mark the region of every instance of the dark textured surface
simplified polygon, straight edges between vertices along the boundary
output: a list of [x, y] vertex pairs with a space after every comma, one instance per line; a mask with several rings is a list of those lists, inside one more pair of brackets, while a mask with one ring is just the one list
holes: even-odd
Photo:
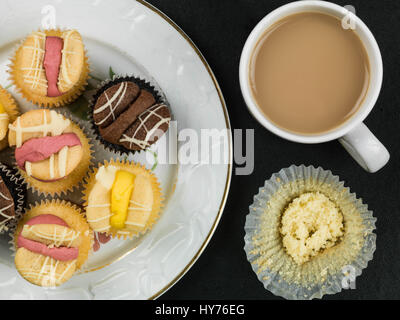
[[[352, 0], [351, 4], [356, 8], [357, 14], [373, 32], [380, 47], [384, 63], [384, 79], [382, 91], [376, 106], [365, 122], [390, 151], [391, 159], [388, 165], [376, 174], [369, 174], [359, 167], [337, 141], [316, 145], [305, 145], [288, 142], [275, 136], [262, 127], [249, 114], [241, 96], [238, 78], [238, 68], [241, 51], [247, 37], [254, 26], [268, 13], [288, 1], [256, 0], [180, 0], [174, 1], [150, 0], [148, 1], [165, 13], [183, 29], [198, 47], [208, 61], [218, 80], [227, 103], [232, 128], [255, 128], [255, 172], [249, 176], [233, 176], [228, 199], [221, 221], [210, 243], [196, 263], [179, 282], [163, 295], [160, 299], [277, 299], [274, 295], [264, 289], [253, 272], [243, 250], [244, 224], [248, 209], [257, 190], [271, 174], [294, 163], [318, 166], [331, 170], [346, 182], [347, 186], [367, 203], [377, 219], [377, 250], [372, 261], [356, 283], [356, 290], [346, 290], [333, 296], [326, 296], [325, 299], [400, 299], [400, 260], [398, 256], [400, 249], [400, 210], [399, 205], [400, 187], [398, 158], [399, 154], [399, 115], [400, 101], [398, 89], [400, 40], [398, 33], [400, 26], [400, 1], [380, 1]], [[338, 4], [345, 5], [350, 3], [336, 0]]]

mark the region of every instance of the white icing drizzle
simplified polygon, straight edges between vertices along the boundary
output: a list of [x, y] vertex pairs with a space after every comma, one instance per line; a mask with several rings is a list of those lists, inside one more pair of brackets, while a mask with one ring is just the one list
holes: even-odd
[[110, 165], [106, 167], [105, 166], [101, 166], [98, 170], [98, 171], [95, 177], [97, 181], [101, 183], [106, 190], [111, 190], [112, 186], [114, 182], [116, 173], [118, 169], [117, 167]]
[[135, 206], [129, 207], [128, 206], [128, 210], [135, 210], [148, 212], [152, 210], [152, 208], [151, 206], [149, 207], [144, 204], [142, 204], [133, 200], [129, 200], [131, 201], [129, 202]]
[[54, 163], [54, 154], [52, 154], [49, 159], [49, 168], [50, 178], [53, 179], [55, 175], [54, 170], [55, 172]]
[[[110, 109], [110, 113], [100, 121], [99, 122], [95, 122], [96, 125], [100, 125], [106, 121], [110, 116], [112, 116], [114, 121], [116, 118], [114, 112], [117, 108], [123, 99], [126, 93], [128, 87], [128, 83], [126, 82], [121, 82], [119, 87], [110, 100], [106, 92], [104, 92], [107, 102], [103, 105], [94, 111], [94, 115], [101, 112], [108, 108]], [[120, 96], [119, 100], [117, 102], [114, 106], [114, 108], [112, 104], [116, 100], [118, 96]]]
[[[108, 192], [112, 188], [118, 168], [112, 165], [108, 165], [107, 167], [103, 166], [99, 167], [98, 171], [95, 177], [97, 183], [100, 183]], [[92, 208], [111, 208], [111, 203], [97, 204], [92, 204], [89, 201], [87, 209]], [[108, 219], [113, 215], [111, 214], [107, 214], [99, 218], [86, 220], [90, 223], [94, 223]], [[93, 228], [94, 231], [99, 232], [104, 232], [110, 230], [110, 224], [102, 228]]]
[[0, 226], [0, 230], [2, 230], [3, 229], [6, 222], [10, 221], [13, 217], [14, 216], [9, 216], [3, 213], [3, 211], [4, 211], [10, 208], [15, 204], [13, 203], [11, 203], [11, 204], [7, 206], [0, 209], [0, 216], [4, 217], [5, 218], [2, 222], [1, 220]]
[[68, 153], [68, 146], [64, 146], [59, 152], [58, 157], [58, 163], [59, 173], [61, 177], [64, 177], [66, 174], [67, 161]]
[[[8, 197], [4, 194], [0, 192], [0, 195], [3, 199], [7, 201], [11, 201], [12, 202], [8, 205], [2, 208], [0, 208], [0, 216], [1, 216], [5, 219], [0, 222], [0, 231], [1, 231], [6, 228], [5, 224], [9, 221], [15, 217], [13, 216], [7, 215], [3, 212], [14, 206], [14, 201], [10, 198]], [[5, 184], [3, 180], [0, 177], [0, 183]]]
[[32, 176], [32, 163], [28, 161], [25, 162], [25, 167], [26, 173], [28, 176]]
[[[45, 260], [39, 273], [38, 281], [39, 280], [40, 280], [46, 275], [45, 273], [45, 269], [47, 269], [47, 264], [49, 259], [50, 261], [50, 272], [48, 272], [48, 276], [49, 276], [51, 280], [56, 278], [54, 276], [54, 275], [56, 272], [57, 271], [53, 269], [53, 265], [51, 257], [47, 256], [46, 256]], [[42, 284], [46, 284], [43, 282], [42, 280]], [[52, 281], [51, 284], [53, 284]], [[43, 280], [45, 280], [44, 278]]]
[[67, 84], [69, 85], [73, 84], [72, 81], [69, 76], [68, 71], [76, 73], [78, 71], [71, 67], [68, 61], [67, 56], [69, 54], [78, 54], [78, 52], [68, 51], [63, 49], [68, 47], [69, 41], [77, 41], [81, 42], [81, 40], [73, 37], [71, 36], [77, 31], [73, 30], [70, 30], [63, 33], [63, 43], [62, 56], [60, 68], [61, 77], [59, 77], [59, 82], [63, 81]]
[[97, 219], [91, 219], [89, 220], [90, 219], [86, 220], [90, 223], [93, 223], [98, 222], [109, 218], [113, 215], [108, 215], [101, 217]]
[[5, 112], [3, 113], [1, 113], [0, 116], [0, 120], [9, 120], [9, 115]]
[[47, 89], [47, 80], [41, 76], [45, 71], [43, 67], [42, 68], [43, 64], [45, 52], [42, 48], [46, 47], [45, 46], [46, 35], [44, 33], [36, 32], [32, 34], [34, 41], [34, 46], [23, 46], [22, 49], [25, 50], [33, 50], [33, 55], [30, 66], [22, 69], [29, 72], [23, 75], [24, 82], [31, 84], [31, 88], [33, 89], [39, 86], [46, 87]]
[[2, 215], [4, 217], [10, 217], [6, 215], [3, 213], [3, 212], [8, 209], [12, 207], [14, 205], [12, 202], [11, 204], [7, 206], [0, 209], [0, 215]]
[[[54, 259], [50, 257], [46, 257], [41, 269], [39, 272], [33, 272], [31, 268], [21, 268], [20, 270], [23, 274], [25, 278], [40, 282], [42, 286], [55, 286], [61, 284], [63, 278], [70, 268], [76, 264], [76, 259], [67, 264], [67, 266], [63, 272], [64, 273], [57, 273], [57, 269], [60, 261]], [[39, 254], [37, 258], [32, 264], [33, 265], [37, 264], [39, 259], [42, 257]]]
[[110, 204], [97, 204], [92, 205], [88, 205], [87, 208], [103, 208], [110, 207]]
[[69, 270], [72, 266], [76, 264], [76, 261], [74, 260], [68, 264], [67, 268], [65, 268], [64, 272], [60, 275], [59, 280], [60, 281], [62, 280], [65, 275]]
[[[0, 191], [0, 196], [6, 200], [12, 200], [9, 198], [1, 192]], [[4, 183], [3, 181], [2, 183]]]
[[[136, 129], [133, 135], [130, 137], [125, 134], [124, 133], [122, 137], [118, 142], [129, 142], [130, 148], [132, 148], [133, 143], [143, 149], [147, 148], [150, 144], [149, 141], [153, 134], [160, 128], [163, 123], [169, 123], [171, 119], [170, 117], [164, 118], [158, 114], [156, 112], [163, 107], [167, 107], [163, 104], [156, 104], [141, 114], [138, 118], [140, 125]], [[153, 115], [159, 118], [159, 120], [149, 131], [145, 125], [146, 121]], [[146, 131], [146, 135], [144, 140], [140, 140], [135, 138], [137, 134], [142, 127]], [[146, 113], [146, 117], [143, 120], [142, 116]]]
[[80, 232], [69, 228], [62, 228], [63, 232], [60, 234], [57, 233], [57, 229], [55, 227], [53, 233], [47, 233], [36, 230], [34, 226], [24, 225], [23, 229], [43, 239], [49, 240], [54, 242], [53, 246], [58, 247], [62, 245], [63, 243], [67, 244], [63, 246], [71, 247], [73, 242], [74, 241], [79, 238], [80, 234]]
[[137, 226], [139, 227], [143, 227], [146, 225], [144, 224], [138, 223], [127, 221], [124, 223], [127, 225]]
[[16, 147], [21, 147], [22, 143], [22, 139], [23, 133], [43, 132], [43, 137], [48, 135], [49, 132], [51, 136], [61, 135], [70, 125], [70, 120], [65, 118], [60, 114], [59, 114], [53, 110], [50, 110], [50, 121], [51, 122], [47, 123], [47, 115], [46, 110], [43, 110], [43, 124], [35, 126], [27, 127], [21, 127], [20, 118], [19, 116], [16, 121], [16, 127], [12, 124], [9, 125], [9, 129], [15, 131], [16, 135]]

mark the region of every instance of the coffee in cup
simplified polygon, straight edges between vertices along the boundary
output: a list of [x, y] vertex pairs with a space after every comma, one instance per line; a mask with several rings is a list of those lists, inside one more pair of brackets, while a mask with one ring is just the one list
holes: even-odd
[[343, 124], [357, 112], [363, 101], [368, 90], [370, 69], [367, 51], [357, 34], [351, 29], [344, 29], [340, 19], [332, 15], [318, 12], [302, 12], [287, 16], [276, 22], [263, 33], [258, 40], [253, 50], [249, 65], [249, 80], [253, 97], [259, 109], [269, 120], [282, 129], [298, 134], [307, 135], [314, 135], [330, 131]]

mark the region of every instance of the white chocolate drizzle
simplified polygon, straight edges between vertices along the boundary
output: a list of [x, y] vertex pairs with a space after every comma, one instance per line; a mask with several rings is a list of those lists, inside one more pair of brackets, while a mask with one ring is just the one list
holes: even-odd
[[62, 58], [61, 61], [60, 70], [61, 76], [59, 76], [59, 85], [60, 87], [60, 82], [63, 81], [68, 85], [74, 84], [72, 82], [72, 81], [69, 76], [68, 71], [76, 73], [78, 71], [73, 68], [72, 69], [68, 61], [68, 54], [79, 54], [79, 52], [68, 51], [64, 49], [68, 47], [69, 40], [70, 41], [77, 41], [81, 42], [82, 41], [78, 38], [74, 38], [72, 35], [77, 31], [73, 30], [69, 30], [69, 31], [64, 32], [62, 36], [63, 40]]
[[[14, 201], [1, 192], [0, 191], [0, 195], [4, 200], [8, 201], [10, 201], [12, 202], [8, 205], [2, 208], [0, 208], [0, 216], [4, 217], [4, 220], [0, 222], [0, 231], [2, 231], [4, 227], [5, 229], [5, 224], [13, 218], [15, 217], [7, 215], [3, 212], [14, 206]], [[4, 181], [1, 179], [0, 179], [0, 183], [3, 183], [4, 185]]]
[[[106, 92], [104, 92], [105, 98], [106, 96], [107, 101], [105, 104], [93, 111], [94, 114], [100, 113], [108, 108], [110, 109], [110, 113], [100, 121], [99, 122], [95, 122], [96, 125], [100, 125], [104, 123], [111, 115], [114, 121], [116, 118], [114, 112], [120, 104], [123, 99], [125, 96], [128, 87], [128, 83], [126, 82], [121, 82], [118, 89], [117, 90], [111, 98], [109, 98]], [[113, 103], [118, 97], [119, 96], [120, 96], [119, 100], [116, 103], [113, 108]]]
[[21, 127], [20, 117], [17, 118], [15, 127], [13, 124], [9, 124], [9, 129], [15, 131], [16, 137], [16, 147], [22, 147], [22, 139], [23, 133], [27, 133], [42, 132], [44, 137], [50, 133], [51, 136], [55, 136], [60, 135], [69, 127], [71, 123], [69, 119], [64, 118], [61, 114], [59, 114], [53, 110], [50, 110], [50, 120], [48, 124], [47, 119], [47, 115], [46, 110], [43, 110], [43, 124], [35, 126], [27, 127]]
[[39, 237], [46, 240], [53, 241], [53, 246], [58, 247], [64, 244], [64, 246], [69, 247], [71, 247], [74, 241], [79, 238], [80, 234], [80, 231], [76, 231], [70, 228], [62, 228], [62, 233], [57, 233], [57, 228], [54, 228], [54, 232], [52, 233], [48, 233], [42, 232], [38, 230], [35, 227], [35, 225], [29, 226], [31, 225], [24, 225], [23, 230], [32, 233], [38, 237]]
[[25, 169], [26, 173], [28, 176], [32, 176], [32, 163], [28, 161], [26, 161], [25, 164]]
[[[31, 268], [23, 268], [19, 270], [21, 271], [26, 279], [35, 281], [39, 282], [43, 286], [55, 286], [60, 284], [63, 282], [62, 280], [67, 272], [68, 272], [70, 268], [76, 264], [76, 260], [69, 262], [63, 273], [57, 273], [57, 269], [60, 261], [54, 259], [50, 257], [46, 257], [43, 263], [42, 267], [39, 272], [33, 272]], [[37, 258], [31, 265], [36, 265], [39, 261], [42, 256], [38, 254]]]
[[29, 72], [23, 75], [24, 82], [30, 84], [32, 89], [36, 88], [39, 86], [47, 88], [47, 81], [44, 75], [45, 71], [43, 67], [42, 68], [44, 59], [45, 51], [43, 48], [45, 48], [45, 44], [46, 36], [44, 33], [36, 32], [32, 34], [34, 41], [34, 46], [23, 46], [21, 50], [33, 50], [33, 55], [30, 67], [22, 68], [21, 69]]
[[[149, 140], [153, 135], [161, 126], [161, 125], [165, 123], [169, 123], [171, 119], [169, 116], [165, 118], [158, 114], [157, 113], [158, 110], [167, 106], [164, 104], [156, 104], [143, 112], [138, 118], [140, 122], [139, 126], [136, 129], [133, 135], [130, 137], [125, 134], [124, 133], [122, 137], [118, 142], [128, 142], [131, 149], [134, 143], [142, 149], [144, 149], [150, 146]], [[147, 121], [151, 116], [155, 116], [159, 118], [159, 120], [149, 131], [146, 126]], [[145, 129], [146, 135], [144, 140], [137, 139], [136, 136], [140, 129]], [[142, 117], [145, 113], [146, 115], [144, 119]]]
[[[102, 217], [95, 219], [88, 219], [87, 221], [90, 223], [95, 223], [109, 218], [113, 215], [109, 214], [111, 215], [106, 215]], [[108, 207], [111, 205], [107, 205]], [[94, 205], [93, 207], [95, 207]], [[97, 229], [96, 231], [98, 231]]]
[[54, 179], [55, 174], [54, 171], [55, 171], [54, 164], [54, 154], [52, 154], [49, 159], [49, 168], [50, 178], [53, 179]]
[[68, 154], [68, 146], [64, 146], [59, 152], [58, 157], [58, 162], [59, 174], [62, 178], [63, 177], [66, 175], [66, 171]]
[[106, 167], [105, 166], [101, 166], [98, 170], [98, 171], [95, 177], [97, 181], [101, 183], [106, 190], [111, 190], [112, 186], [114, 182], [116, 173], [118, 169], [117, 167], [110, 165]]

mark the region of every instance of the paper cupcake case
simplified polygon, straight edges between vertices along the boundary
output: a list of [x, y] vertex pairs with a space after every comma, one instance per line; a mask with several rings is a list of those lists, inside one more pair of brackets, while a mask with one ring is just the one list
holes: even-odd
[[[376, 246], [375, 224], [376, 220], [366, 205], [340, 181], [338, 176], [334, 176], [331, 172], [319, 168], [293, 165], [272, 175], [254, 198], [254, 202], [250, 207], [250, 213], [246, 216], [245, 231], [245, 251], [253, 270], [266, 289], [276, 295], [289, 299], [308, 299], [321, 298], [327, 294], [339, 293], [348, 282], [356, 280], [373, 256]], [[286, 252], [283, 246], [280, 231], [281, 215], [285, 208], [293, 199], [306, 192], [317, 192], [321, 192], [338, 206], [343, 216], [344, 224], [344, 236], [334, 247], [325, 250], [307, 262], [299, 266], [294, 261]]]
[[10, 220], [3, 225], [0, 226], [0, 234], [6, 232], [13, 233], [18, 221], [23, 215], [27, 200], [26, 197], [26, 187], [22, 178], [18, 175], [16, 170], [8, 168], [5, 164], [0, 163], [0, 174], [9, 191], [12, 196], [14, 202], [15, 214], [15, 218]]
[[[67, 195], [68, 192], [72, 192], [83, 184], [83, 182], [93, 164], [94, 147], [92, 143], [93, 132], [89, 129], [79, 127], [75, 122], [71, 121], [73, 128], [73, 132], [77, 134], [81, 141], [84, 150], [88, 150], [90, 152], [84, 152], [81, 162], [77, 168], [66, 177], [58, 181], [49, 183], [47, 182], [43, 182], [28, 176], [25, 171], [18, 168], [17, 175], [24, 180], [29, 190], [34, 194], [45, 197], [52, 196], [52, 197], [57, 196], [58, 197]], [[67, 118], [69, 117], [64, 112], [58, 112]], [[13, 166], [18, 167], [16, 161]]]
[[[85, 88], [88, 84], [88, 80], [90, 77], [90, 67], [88, 55], [86, 50], [84, 50], [84, 63], [82, 73], [77, 85], [73, 89], [59, 97], [45, 97], [33, 94], [22, 89], [22, 87], [18, 85], [20, 80], [19, 74], [15, 67], [16, 59], [17, 55], [23, 44], [26, 38], [24, 38], [16, 45], [8, 67], [9, 79], [15, 87], [17, 92], [21, 94], [26, 100], [40, 107], [49, 108], [66, 106], [76, 100], [85, 90]], [[58, 29], [38, 30], [36, 32], [42, 32], [49, 36], [59, 36], [68, 29], [64, 28], [56, 28]]]
[[120, 145], [117, 145], [104, 140], [100, 134], [98, 127], [94, 122], [93, 115], [93, 110], [96, 103], [101, 94], [109, 88], [116, 84], [126, 81], [134, 82], [140, 89], [144, 89], [150, 92], [155, 98], [156, 104], [163, 103], [167, 105], [171, 113], [171, 109], [167, 100], [164, 93], [160, 92], [148, 81], [135, 76], [127, 75], [126, 76], [114, 75], [112, 79], [108, 79], [101, 82], [97, 87], [94, 94], [89, 101], [88, 115], [87, 116], [90, 124], [90, 128], [95, 132], [95, 138], [104, 149], [113, 153], [119, 156], [134, 154], [138, 152], [144, 151], [148, 149], [140, 150], [137, 151], [128, 149]]

